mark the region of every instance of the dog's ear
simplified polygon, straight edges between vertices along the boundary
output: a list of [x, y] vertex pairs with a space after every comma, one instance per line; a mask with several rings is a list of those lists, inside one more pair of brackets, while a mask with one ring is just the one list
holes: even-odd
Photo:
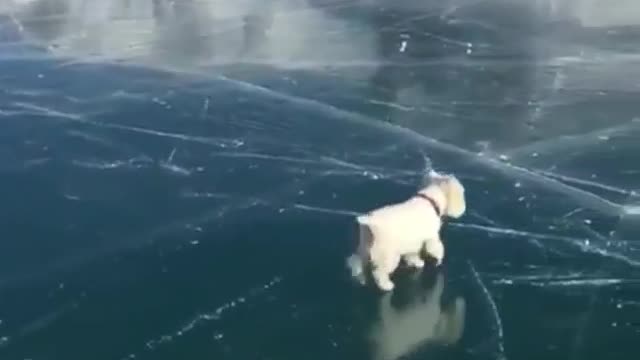
[[446, 209], [446, 215], [455, 218], [459, 218], [464, 214], [466, 210], [465, 189], [456, 177], [452, 176], [448, 176], [448, 179], [442, 184], [444, 192], [446, 195], [447, 200]]

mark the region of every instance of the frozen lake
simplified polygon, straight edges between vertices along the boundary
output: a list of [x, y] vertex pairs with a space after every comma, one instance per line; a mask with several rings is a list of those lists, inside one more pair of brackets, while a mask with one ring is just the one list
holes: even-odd
[[[640, 161], [640, 6], [624, 0], [614, 10], [597, 1], [449, 1], [316, 0], [298, 1], [140, 0], [2, 0], [0, 12], [0, 358], [9, 360], [242, 359], [344, 359], [631, 360], [640, 357]], [[354, 214], [410, 196], [430, 167], [458, 175], [467, 190], [468, 213], [442, 228], [448, 255], [442, 268], [427, 267], [420, 273], [400, 270], [395, 291], [387, 296], [352, 282], [344, 262], [355, 246]]]

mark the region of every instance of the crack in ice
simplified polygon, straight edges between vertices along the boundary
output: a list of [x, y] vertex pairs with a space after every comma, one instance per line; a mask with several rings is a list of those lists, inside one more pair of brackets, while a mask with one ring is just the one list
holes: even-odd
[[234, 79], [219, 75], [218, 80], [227, 82], [246, 90], [261, 94], [297, 105], [303, 106], [307, 110], [312, 109], [332, 117], [345, 120], [379, 129], [387, 133], [402, 137], [417, 144], [429, 146], [448, 153], [457, 155], [515, 179], [540, 185], [551, 191], [560, 193], [569, 197], [582, 206], [611, 215], [621, 215], [627, 208], [594, 194], [568, 185], [554, 179], [538, 174], [534, 171], [477, 154], [457, 146], [428, 137], [409, 128], [404, 127], [380, 121], [365, 115], [343, 109], [315, 100], [287, 94], [248, 82]]
[[497, 353], [496, 355], [498, 360], [506, 360], [507, 358], [505, 353], [504, 344], [504, 334], [502, 322], [497, 306], [490, 292], [482, 280], [479, 274], [471, 261], [468, 261], [468, 265], [470, 269], [472, 275], [476, 282], [479, 286], [486, 300], [492, 315], [494, 323], [494, 330], [496, 331], [497, 341]]
[[541, 152], [553, 152], [562, 151], [566, 152], [573, 148], [581, 148], [596, 143], [600, 143], [609, 140], [610, 136], [622, 133], [626, 134], [631, 131], [638, 129], [640, 126], [640, 118], [633, 118], [632, 120], [623, 124], [595, 130], [587, 133], [571, 135], [564, 135], [550, 139], [533, 142], [517, 148], [507, 150], [504, 154], [512, 159], [528, 157], [535, 157]]
[[66, 113], [48, 108], [26, 103], [17, 102], [13, 104], [28, 110], [37, 111], [38, 114], [50, 117], [60, 118], [79, 123], [98, 127], [155, 136], [176, 139], [188, 142], [192, 142], [224, 148], [238, 148], [244, 145], [244, 141], [240, 139], [224, 139], [209, 137], [196, 136], [179, 133], [169, 132], [140, 127], [109, 123], [99, 122], [87, 119], [85, 115]]
[[545, 176], [556, 178], [563, 181], [570, 182], [577, 184], [589, 186], [612, 192], [628, 196], [633, 196], [638, 195], [636, 191], [632, 190], [628, 190], [621, 188], [592, 181], [559, 174], [543, 170], [533, 170], [533, 171]]
[[302, 204], [294, 204], [293, 207], [294, 208], [302, 210], [318, 212], [336, 215], [352, 216], [356, 217], [363, 214], [362, 213], [351, 211], [325, 208], [313, 206]]
[[587, 238], [579, 238], [550, 234], [541, 234], [505, 228], [499, 228], [488, 226], [465, 223], [451, 223], [449, 226], [483, 231], [486, 232], [511, 236], [530, 238], [542, 240], [559, 240], [576, 247], [585, 252], [599, 255], [606, 257], [615, 259], [634, 267], [640, 267], [640, 261], [632, 259], [624, 255], [608, 251], [591, 245]]
[[548, 276], [524, 276], [520, 277], [505, 277], [491, 281], [493, 284], [500, 285], [505, 285], [524, 284], [537, 287], [550, 287], [548, 286], [565, 287], [569, 286], [578, 287], [600, 287], [623, 284], [640, 284], [640, 279], [605, 278], [570, 279], [558, 279], [558, 277], [553, 278]]
[[[573, 237], [551, 234], [543, 234], [517, 230], [511, 229], [504, 227], [498, 227], [466, 223], [455, 223], [451, 222], [448, 226], [459, 228], [474, 230], [509, 236], [523, 237], [538, 247], [548, 249], [537, 240], [557, 240], [562, 241], [576, 247], [585, 252], [599, 255], [605, 257], [615, 259], [634, 267], [640, 267], [640, 262], [622, 254], [611, 252], [601, 248], [591, 245], [588, 238], [583, 238]], [[299, 210], [309, 211], [341, 216], [358, 216], [363, 213], [349, 210], [328, 208], [296, 203], [291, 207]], [[625, 240], [616, 240], [617, 243], [621, 242], [628, 243]]]
[[[223, 304], [212, 311], [199, 314], [196, 315], [177, 330], [169, 334], [162, 335], [145, 343], [145, 347], [146, 351], [152, 351], [166, 343], [172, 342], [175, 338], [183, 336], [205, 323], [221, 319], [223, 314], [267, 292], [282, 281], [282, 277], [277, 276], [265, 284], [253, 289], [249, 291], [248, 295], [239, 296]], [[136, 359], [136, 354], [129, 354], [121, 360]]]

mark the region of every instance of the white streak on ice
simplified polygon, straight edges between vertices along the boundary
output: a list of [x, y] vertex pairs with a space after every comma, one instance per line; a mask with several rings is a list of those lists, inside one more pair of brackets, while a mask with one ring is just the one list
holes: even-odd
[[[177, 330], [169, 334], [163, 335], [151, 340], [147, 341], [145, 345], [146, 350], [152, 351], [165, 343], [172, 342], [175, 338], [180, 337], [202, 325], [202, 324], [220, 319], [224, 313], [260, 296], [278, 284], [282, 281], [282, 277], [275, 277], [265, 284], [253, 289], [249, 291], [247, 295], [239, 296], [227, 302], [210, 312], [198, 314], [182, 326]], [[130, 354], [122, 360], [135, 358], [136, 354]]]
[[476, 269], [471, 261], [467, 261], [469, 266], [472, 274], [477, 283], [482, 291], [484, 295], [488, 305], [491, 311], [494, 322], [494, 325], [497, 337], [497, 351], [496, 356], [498, 360], [506, 360], [504, 345], [504, 334], [503, 327], [500, 315], [496, 304], [490, 292], [482, 280]]
[[244, 145], [244, 141], [240, 139], [230, 139], [194, 136], [185, 134], [168, 132], [139, 127], [110, 123], [103, 123], [87, 119], [86, 115], [78, 114], [66, 113], [49, 108], [26, 103], [16, 102], [14, 105], [33, 111], [38, 115], [63, 119], [92, 126], [141, 134], [175, 139], [223, 148], [238, 148]]
[[634, 191], [628, 190], [617, 187], [599, 183], [593, 181], [576, 178], [547, 171], [541, 170], [533, 170], [542, 175], [558, 179], [566, 182], [570, 182], [574, 183], [593, 187], [627, 196], [633, 196], [638, 194]]
[[551, 139], [534, 142], [514, 149], [508, 150], [504, 153], [511, 159], [520, 159], [532, 156], [537, 153], [547, 153], [563, 151], [567, 152], [573, 149], [581, 149], [588, 145], [601, 143], [607, 140], [610, 136], [620, 134], [628, 134], [628, 132], [636, 130], [640, 127], [640, 119], [635, 118], [626, 123], [581, 134], [559, 136]]
[[524, 284], [537, 287], [547, 287], [551, 286], [562, 287], [570, 286], [579, 287], [583, 287], [587, 286], [592, 287], [600, 287], [621, 284], [640, 284], [640, 280], [629, 279], [611, 278], [576, 279], [558, 280], [560, 279], [548, 279], [536, 280], [525, 278], [518, 277], [514, 278], [504, 278], [493, 281], [491, 283], [508, 285], [517, 284]]
[[358, 113], [341, 109], [329, 104], [323, 103], [319, 101], [291, 95], [272, 90], [252, 83], [221, 76], [219, 79], [234, 85], [242, 89], [274, 98], [300, 106], [307, 110], [311, 109], [335, 118], [342, 119], [370, 127], [376, 128], [387, 133], [402, 137], [419, 145], [429, 146], [442, 151], [457, 155], [518, 180], [536, 184], [542, 186], [551, 191], [560, 193], [570, 198], [582, 206], [611, 215], [618, 215], [624, 212], [624, 207], [591, 193], [565, 184], [559, 181], [538, 174], [528, 169], [505, 163], [505, 162], [479, 155], [459, 147], [430, 138], [411, 129], [380, 121]]
[[[600, 255], [606, 257], [615, 259], [635, 267], [640, 267], [640, 261], [632, 259], [622, 254], [614, 253], [592, 245], [588, 242], [585, 242], [586, 238], [578, 238], [549, 234], [541, 234], [504, 228], [499, 228], [475, 224], [457, 223], [451, 223], [449, 226], [483, 231], [486, 232], [519, 237], [532, 238], [542, 240], [559, 240], [574, 246], [585, 252]], [[617, 240], [621, 242], [625, 240]]]
[[[446, 225], [448, 226], [473, 230], [477, 230], [489, 233], [525, 238], [531, 242], [536, 246], [546, 249], [543, 244], [539, 243], [538, 240], [554, 240], [564, 242], [576, 247], [585, 252], [599, 255], [605, 257], [618, 260], [628, 265], [636, 267], [640, 267], [640, 261], [633, 259], [621, 254], [608, 251], [590, 244], [586, 238], [571, 237], [551, 234], [543, 234], [516, 230], [507, 228], [465, 223], [457, 223], [453, 222]], [[302, 210], [341, 216], [357, 216], [363, 214], [360, 212], [341, 209], [334, 209], [314, 206], [303, 204], [294, 204], [292, 208]], [[616, 240], [616, 242], [621, 242], [626, 243], [626, 240]]]
[[300, 204], [294, 204], [293, 206], [294, 208], [304, 210], [325, 213], [335, 215], [339, 215], [352, 216], [356, 217], [362, 214], [357, 212], [345, 210], [341, 210], [331, 209]]

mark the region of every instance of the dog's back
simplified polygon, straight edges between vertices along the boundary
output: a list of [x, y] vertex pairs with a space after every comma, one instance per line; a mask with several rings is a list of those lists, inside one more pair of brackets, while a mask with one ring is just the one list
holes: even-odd
[[435, 213], [430, 204], [421, 199], [412, 198], [403, 202], [389, 205], [380, 208], [372, 211], [364, 215], [358, 216], [357, 220], [361, 227], [366, 226], [368, 231], [372, 237], [371, 241], [383, 241], [406, 242], [407, 247], [414, 248], [416, 244], [430, 237], [434, 236], [440, 227], [440, 219]]

